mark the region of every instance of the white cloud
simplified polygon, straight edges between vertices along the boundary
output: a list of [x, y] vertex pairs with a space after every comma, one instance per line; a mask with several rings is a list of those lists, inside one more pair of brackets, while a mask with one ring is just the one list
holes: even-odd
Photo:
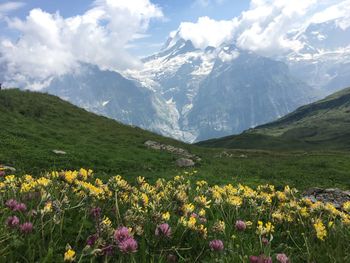
[[203, 48], [210, 46], [217, 47], [222, 43], [228, 41], [232, 39], [233, 33], [236, 28], [238, 24], [237, 19], [234, 19], [229, 21], [221, 20], [223, 21], [218, 21], [211, 19], [208, 17], [200, 17], [196, 23], [186, 22], [181, 23], [179, 30], [179, 36], [187, 40], [191, 40], [196, 47]]
[[213, 4], [221, 4], [225, 2], [227, 0], [196, 0], [193, 5], [193, 7], [199, 7], [197, 6], [204, 8], [208, 7]]
[[7, 2], [0, 4], [0, 18], [1, 18], [7, 14], [18, 9], [19, 9], [26, 5], [24, 4], [26, 3], [22, 2], [10, 1], [12, 2]]
[[[181, 24], [178, 30], [178, 35], [187, 40], [191, 40], [196, 47], [203, 48], [209, 45], [216, 46], [235, 40], [238, 47], [254, 51], [263, 55], [280, 55], [292, 50], [298, 50], [302, 48], [304, 44], [297, 40], [288, 38], [289, 33], [306, 28], [310, 23], [323, 22], [334, 19], [337, 19], [338, 26], [345, 28], [350, 26], [350, 0], [304, 0], [300, 1], [282, 0], [251, 0], [250, 6], [249, 10], [245, 11], [237, 18], [231, 20], [221, 21], [214, 20], [207, 17], [199, 18], [196, 23], [192, 23], [186, 22]], [[204, 0], [203, 3], [209, 3], [209, 0]]]
[[39, 9], [32, 9], [25, 20], [7, 18], [9, 28], [19, 31], [21, 36], [16, 42], [6, 39], [2, 40], [0, 46], [0, 60], [8, 66], [7, 79], [13, 81], [18, 85], [27, 85], [32, 82], [32, 79], [44, 81], [53, 76], [60, 75], [76, 69], [79, 63], [90, 63], [103, 68], [118, 70], [139, 65], [139, 60], [128, 53], [127, 48], [131, 41], [147, 36], [145, 33], [149, 25], [150, 19], [163, 17], [162, 11], [148, 0], [98, 0], [86, 13], [72, 17], [64, 18], [59, 13], [51, 14]]

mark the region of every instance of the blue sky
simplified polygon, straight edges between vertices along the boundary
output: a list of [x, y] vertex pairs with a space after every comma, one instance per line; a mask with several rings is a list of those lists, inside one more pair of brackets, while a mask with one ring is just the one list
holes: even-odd
[[[166, 40], [170, 32], [177, 29], [181, 22], [196, 22], [199, 17], [206, 16], [216, 20], [224, 20], [231, 19], [236, 16], [239, 16], [242, 11], [248, 9], [250, 0], [199, 0], [195, 1], [185, 0], [151, 0], [152, 3], [160, 7], [163, 13], [165, 19], [157, 19], [151, 20], [150, 25], [146, 33], [147, 37], [135, 41], [130, 45], [129, 49], [134, 55], [143, 56], [153, 53], [159, 50], [161, 46]], [[91, 8], [93, 1], [81, 0], [31, 0], [23, 1], [25, 5], [6, 14], [11, 17], [17, 17], [24, 19], [29, 13], [31, 9], [40, 8], [49, 13], [54, 13], [57, 11], [65, 18], [82, 14]], [[0, 31], [12, 38], [17, 38], [17, 32], [13, 30], [8, 29], [6, 24], [3, 20], [0, 25]], [[10, 2], [1, 0], [0, 3]]]

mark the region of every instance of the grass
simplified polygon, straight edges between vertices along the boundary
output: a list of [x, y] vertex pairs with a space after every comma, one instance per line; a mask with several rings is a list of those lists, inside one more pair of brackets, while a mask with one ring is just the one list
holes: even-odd
[[[37, 176], [48, 170], [91, 168], [98, 172], [98, 176], [105, 179], [112, 175], [120, 174], [131, 180], [136, 177], [142, 175], [152, 182], [161, 177], [169, 178], [184, 171], [174, 165], [178, 156], [165, 152], [147, 149], [143, 144], [147, 140], [153, 140], [172, 145], [185, 148], [201, 157], [202, 161], [198, 163], [194, 169], [199, 171], [199, 177], [215, 184], [228, 183], [244, 183], [251, 186], [267, 183], [272, 183], [279, 187], [287, 184], [303, 189], [316, 186], [323, 187], [339, 187], [343, 189], [350, 189], [350, 152], [299, 151], [289, 152], [245, 150], [212, 149], [186, 144], [145, 131], [134, 127], [123, 125], [117, 122], [88, 112], [50, 95], [23, 91], [13, 89], [0, 91], [0, 163], [13, 166], [18, 170], [18, 174], [30, 173]], [[66, 151], [67, 155], [59, 155], [52, 153], [54, 149]], [[232, 157], [225, 157], [222, 152], [227, 152]], [[240, 158], [241, 154], [248, 158]]]

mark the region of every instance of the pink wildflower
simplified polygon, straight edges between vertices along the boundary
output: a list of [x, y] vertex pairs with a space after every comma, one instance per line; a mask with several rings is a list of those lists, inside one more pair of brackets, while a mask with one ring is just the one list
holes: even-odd
[[127, 238], [118, 244], [118, 246], [119, 250], [123, 253], [133, 253], [137, 252], [138, 246], [137, 242], [134, 238], [130, 237]]
[[236, 230], [239, 231], [244, 231], [246, 228], [246, 224], [245, 222], [241, 220], [237, 220], [235, 224]]
[[156, 230], [155, 231], [155, 235], [157, 236], [161, 236], [169, 238], [171, 235], [171, 228], [167, 223], [163, 223], [163, 224], [157, 226]]
[[220, 240], [213, 240], [209, 242], [209, 246], [212, 251], [220, 251], [224, 250], [224, 245], [222, 241]]

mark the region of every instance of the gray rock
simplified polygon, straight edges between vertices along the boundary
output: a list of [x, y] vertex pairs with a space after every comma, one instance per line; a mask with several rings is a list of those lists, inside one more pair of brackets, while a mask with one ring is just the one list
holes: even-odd
[[158, 142], [149, 140], [144, 143], [144, 145], [147, 147], [151, 149], [157, 150], [161, 150], [165, 151], [184, 157], [184, 158], [194, 160], [198, 162], [201, 161], [201, 158], [195, 155], [190, 153], [185, 149], [177, 147], [170, 145], [162, 144]]
[[187, 167], [192, 167], [196, 164], [195, 163], [193, 160], [184, 158], [181, 158], [177, 160], [176, 163], [177, 166], [182, 168]]
[[344, 202], [350, 201], [350, 198], [349, 191], [343, 191], [337, 188], [330, 188], [326, 189], [318, 188], [314, 187], [316, 188], [311, 188], [305, 191], [303, 195], [304, 197], [309, 199], [313, 202], [319, 201], [325, 203], [330, 203], [334, 205], [337, 209], [341, 209]]

